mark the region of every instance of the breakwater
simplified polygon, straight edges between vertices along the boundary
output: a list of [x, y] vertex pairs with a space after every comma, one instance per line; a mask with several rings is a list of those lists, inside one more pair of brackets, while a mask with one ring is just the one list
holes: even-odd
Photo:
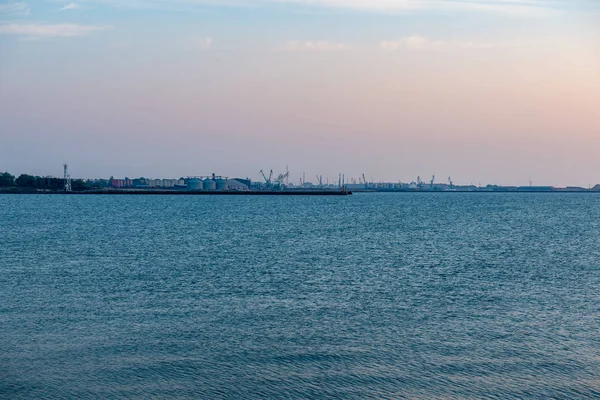
[[[332, 190], [296, 190], [268, 191], [264, 190], [260, 191], [228, 191], [226, 190], [212, 191], [156, 190], [97, 190], [95, 191], [73, 192], [68, 194], [87, 195], [243, 195], [261, 195], [292, 196], [344, 196], [351, 195], [352, 191]], [[64, 191], [59, 193], [67, 194]]]

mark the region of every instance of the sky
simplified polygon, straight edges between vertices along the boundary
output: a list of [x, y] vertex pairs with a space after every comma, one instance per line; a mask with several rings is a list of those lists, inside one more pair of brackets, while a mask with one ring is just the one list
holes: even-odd
[[450, 176], [456, 184], [482, 184], [584, 186], [600, 184], [600, 0], [85, 0], [73, 2], [56, 0], [16, 1], [0, 0], [0, 171], [61, 176], [63, 161], [68, 163], [73, 178], [139, 177], [163, 178], [211, 174], [259, 179], [258, 170], [291, 171], [291, 182], [306, 174], [306, 181], [315, 181], [315, 174], [337, 181], [338, 173], [357, 178], [362, 174], [375, 181], [410, 182], [419, 176], [428, 181], [433, 174], [440, 183]]

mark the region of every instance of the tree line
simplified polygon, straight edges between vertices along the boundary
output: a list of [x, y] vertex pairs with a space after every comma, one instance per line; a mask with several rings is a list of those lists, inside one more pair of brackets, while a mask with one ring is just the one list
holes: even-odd
[[[54, 191], [59, 191], [64, 189], [64, 179], [52, 177], [44, 177], [22, 174], [16, 177], [7, 172], [2, 172], [0, 175], [0, 187], [12, 187], [29, 188]], [[97, 185], [91, 185], [80, 179], [74, 179], [71, 184], [73, 191], [82, 191], [94, 188]]]

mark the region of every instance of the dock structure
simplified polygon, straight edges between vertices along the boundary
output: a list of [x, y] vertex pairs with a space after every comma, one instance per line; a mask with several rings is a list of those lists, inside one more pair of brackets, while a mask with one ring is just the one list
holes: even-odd
[[79, 192], [71, 192], [71, 194], [86, 195], [189, 195], [217, 195], [266, 196], [343, 196], [352, 195], [352, 192], [347, 190], [257, 190], [234, 191], [226, 190], [204, 190], [200, 191], [188, 190], [156, 190], [115, 189], [111, 190], [94, 190]]

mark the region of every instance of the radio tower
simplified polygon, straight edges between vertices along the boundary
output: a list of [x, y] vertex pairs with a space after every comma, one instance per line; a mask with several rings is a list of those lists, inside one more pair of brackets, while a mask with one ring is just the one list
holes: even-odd
[[66, 164], [64, 164], [64, 191], [67, 192], [71, 192], [72, 190], [71, 184], [71, 180], [70, 176], [68, 172], [68, 165]]

